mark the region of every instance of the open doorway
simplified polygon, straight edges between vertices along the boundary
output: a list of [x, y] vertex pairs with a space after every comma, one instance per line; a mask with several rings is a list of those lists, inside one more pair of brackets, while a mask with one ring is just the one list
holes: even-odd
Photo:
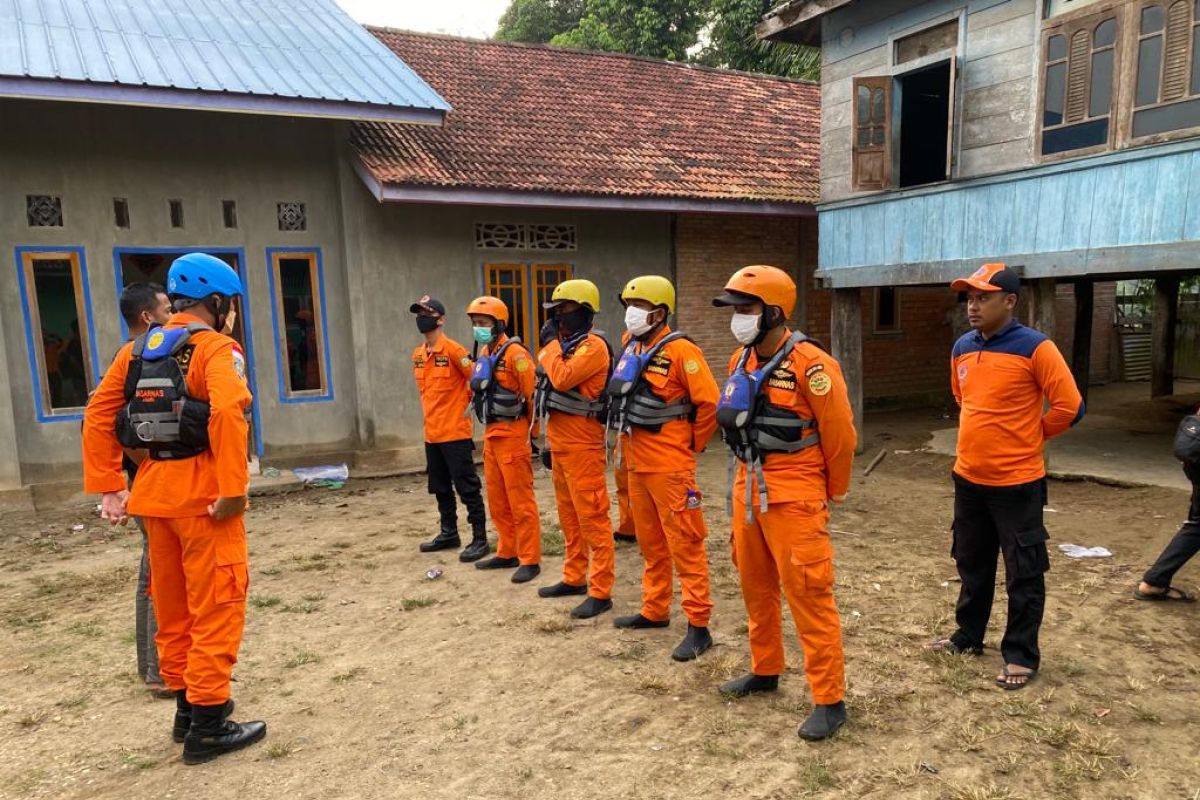
[[[150, 282], [165, 286], [169, 268], [175, 259], [189, 252], [196, 252], [202, 248], [169, 249], [147, 248], [116, 248], [114, 254], [118, 297], [125, 285], [137, 282]], [[237, 311], [232, 337], [240, 344], [246, 357], [247, 380], [254, 397], [250, 425], [248, 447], [251, 475], [258, 474], [262, 448], [258, 395], [255, 377], [255, 366], [247, 298], [244, 296], [233, 305]], [[224, 261], [237, 271], [242, 280], [243, 287], [247, 286], [243, 250], [228, 248], [207, 249], [203, 251]], [[125, 323], [121, 320], [122, 333], [126, 334]]]
[[953, 60], [949, 59], [895, 78], [896, 101], [900, 122], [899, 187], [903, 188], [947, 180], [950, 174], [950, 126], [953, 104]]

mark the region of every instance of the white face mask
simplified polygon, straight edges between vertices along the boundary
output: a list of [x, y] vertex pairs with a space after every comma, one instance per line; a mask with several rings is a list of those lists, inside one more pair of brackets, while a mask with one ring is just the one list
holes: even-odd
[[640, 336], [646, 333], [653, 327], [647, 317], [652, 313], [632, 305], [627, 307], [625, 315], [625, 322], [628, 332], [634, 336]]
[[731, 331], [738, 344], [749, 345], [757, 338], [760, 332], [759, 327], [761, 318], [761, 314], [752, 315], [735, 313], [731, 320]]

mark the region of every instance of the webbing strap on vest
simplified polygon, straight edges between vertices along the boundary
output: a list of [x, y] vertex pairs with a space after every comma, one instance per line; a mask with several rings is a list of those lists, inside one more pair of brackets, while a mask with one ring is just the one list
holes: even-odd
[[[554, 387], [544, 369], [539, 364], [537, 368], [537, 380], [534, 399], [534, 416], [539, 425], [543, 448], [547, 447], [548, 427], [548, 420], [551, 410], [571, 415], [599, 419], [607, 413], [609, 406], [606, 395], [602, 392], [600, 396], [594, 400], [588, 398], [577, 390], [559, 390]], [[585, 342], [589, 335], [595, 335], [603, 341], [609, 356], [608, 370], [610, 374], [613, 367], [613, 356], [611, 348], [607, 340], [599, 331], [592, 330], [579, 336], [564, 349], [564, 357], [569, 356], [577, 346]]]
[[[527, 413], [524, 396], [519, 393], [503, 387], [495, 377], [495, 371], [499, 364], [503, 363], [504, 354], [511, 345], [522, 343], [520, 337], [512, 337], [503, 344], [496, 353], [485, 357], [492, 360], [491, 374], [487, 387], [481, 390], [475, 390], [475, 400], [472, 404], [480, 421], [485, 424], [495, 421], [507, 421], [519, 419]], [[482, 391], [483, 396], [479, 397]]]
[[[145, 351], [150, 337], [157, 327], [138, 337], [134, 342], [124, 388], [126, 405], [118, 419], [119, 438], [123, 429], [131, 437], [128, 442], [121, 442], [129, 446], [149, 446], [151, 458], [162, 460], [193, 457], [208, 448], [183, 445], [180, 437], [195, 429], [197, 424], [205, 428], [207, 423], [208, 404], [189, 397], [186, 391], [186, 376], [179, 369], [181, 380], [180, 391], [182, 402], [172, 411], [140, 411], [136, 414], [129, 413], [130, 404], [139, 388], [169, 393], [175, 391], [176, 383], [171, 377], [144, 377]], [[185, 326], [186, 335], [178, 336], [166, 354], [157, 354], [150, 362], [155, 363], [168, 359], [174, 359], [195, 333], [214, 330], [204, 323], [194, 322]], [[190, 427], [185, 432], [182, 420], [186, 417]]]
[[[780, 413], [758, 402], [762, 387], [782, 361], [793, 352], [796, 345], [807, 340], [805, 334], [796, 330], [764, 366], [755, 371], [763, 377], [756, 384], [754, 410], [739, 432], [739, 441], [730, 442], [731, 448], [727, 478], [726, 511], [731, 516], [733, 512], [732, 495], [737, 461], [742, 461], [746, 466], [744, 505], [747, 524], [753, 522], [755, 487], [757, 483], [758, 506], [760, 513], [766, 513], [769, 506], [768, 490], [763, 470], [763, 453], [776, 452], [793, 453], [816, 445], [821, 440], [816, 420], [802, 418], [790, 413]], [[795, 441], [784, 440], [769, 432], [765, 428], [784, 428], [814, 432]], [[744, 372], [753, 345], [745, 347], [735, 367], [735, 372]]]
[[[667, 403], [656, 396], [644, 379], [644, 372], [653, 359], [667, 344], [682, 339], [690, 339], [686, 334], [676, 331], [663, 337], [644, 353], [634, 354], [638, 343], [632, 340], [626, 349], [624, 355], [634, 355], [640, 360], [637, 375], [625, 378], [624, 392], [614, 396], [614, 408], [608, 419], [608, 428], [616, 433], [616, 443], [613, 449], [618, 470], [623, 466], [624, 449], [620, 447], [620, 437], [629, 435], [631, 426], [637, 426], [657, 431], [667, 422], [688, 417], [694, 412], [695, 407], [686, 396], [672, 403]], [[610, 383], [610, 388], [619, 380], [615, 377]]]

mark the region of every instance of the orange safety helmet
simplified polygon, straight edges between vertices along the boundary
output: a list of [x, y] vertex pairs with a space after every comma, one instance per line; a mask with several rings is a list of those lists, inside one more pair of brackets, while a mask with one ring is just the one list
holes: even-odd
[[507, 326], [509, 319], [509, 311], [507, 306], [501, 299], [491, 296], [481, 296], [472, 301], [467, 307], [466, 314], [471, 315], [476, 314], [490, 316], [496, 320], [501, 326]]
[[782, 309], [784, 318], [790, 317], [795, 309], [797, 295], [796, 284], [785, 271], [773, 266], [757, 265], [745, 267], [734, 273], [725, 286], [725, 294], [712, 300], [714, 306], [722, 307], [744, 303], [748, 297], [759, 300], [767, 306], [776, 306]]

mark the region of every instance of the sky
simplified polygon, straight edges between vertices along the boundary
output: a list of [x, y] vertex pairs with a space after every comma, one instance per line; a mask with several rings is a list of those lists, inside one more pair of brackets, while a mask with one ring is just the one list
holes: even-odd
[[425, 32], [444, 33], [476, 37], [487, 37], [494, 33], [499, 18], [509, 4], [509, 0], [336, 0], [354, 19], [361, 23]]

